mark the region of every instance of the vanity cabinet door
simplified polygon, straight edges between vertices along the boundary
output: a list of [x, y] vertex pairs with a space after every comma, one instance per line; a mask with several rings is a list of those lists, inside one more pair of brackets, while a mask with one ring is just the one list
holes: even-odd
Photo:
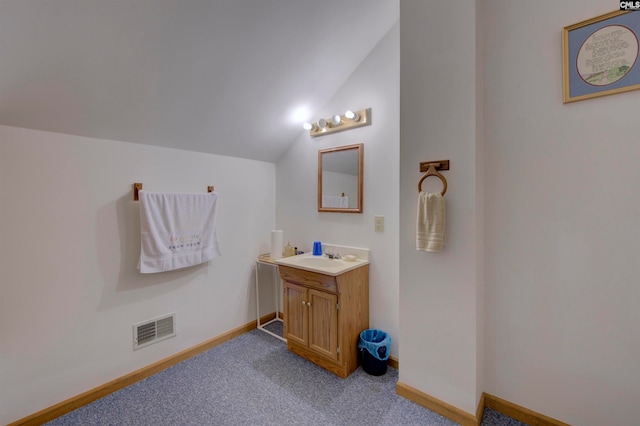
[[284, 292], [283, 298], [284, 302], [284, 336], [287, 340], [296, 342], [306, 346], [308, 345], [308, 332], [309, 328], [308, 321], [308, 310], [307, 303], [309, 303], [308, 296], [308, 289], [284, 280], [283, 284]]
[[309, 348], [317, 354], [333, 360], [338, 360], [338, 334], [337, 295], [316, 290], [285, 281], [284, 286], [284, 336], [289, 341], [295, 342]]
[[309, 289], [308, 294], [310, 305], [308, 305], [309, 313], [309, 348], [313, 350], [319, 354], [334, 360], [338, 359], [338, 330], [337, 299], [337, 295]]

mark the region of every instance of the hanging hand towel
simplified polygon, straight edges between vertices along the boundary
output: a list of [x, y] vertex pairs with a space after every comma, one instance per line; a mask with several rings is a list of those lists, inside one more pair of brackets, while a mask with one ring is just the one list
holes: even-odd
[[322, 196], [322, 208], [348, 208], [348, 196]]
[[141, 273], [150, 273], [167, 271], [191, 266], [206, 262], [220, 255], [216, 233], [216, 218], [217, 192], [202, 194], [179, 194], [157, 193], [140, 190], [139, 194], [140, 204], [141, 251], [138, 267]]
[[443, 249], [445, 241], [445, 234], [446, 212], [444, 197], [439, 193], [427, 193], [420, 191], [418, 199], [416, 235], [416, 249], [422, 251], [435, 252], [439, 252]]

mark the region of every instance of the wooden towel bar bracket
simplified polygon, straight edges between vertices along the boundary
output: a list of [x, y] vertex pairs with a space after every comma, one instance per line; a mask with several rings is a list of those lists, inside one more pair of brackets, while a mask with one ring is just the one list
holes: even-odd
[[450, 168], [450, 160], [442, 160], [438, 161], [420, 162], [420, 172], [427, 172], [429, 168], [430, 165], [434, 165], [436, 170], [449, 170]]
[[441, 180], [443, 185], [443, 189], [441, 193], [444, 196], [447, 190], [448, 186], [447, 182], [444, 176], [437, 171], [442, 170], [450, 170], [450, 160], [442, 160], [438, 161], [420, 162], [420, 172], [426, 173], [420, 180], [418, 184], [418, 192], [422, 192], [422, 184], [425, 179], [430, 176], [436, 176]]
[[133, 185], [134, 191], [134, 195], [133, 199], [134, 201], [138, 201], [139, 199], [139, 189], [140, 191], [143, 187], [143, 184], [141, 183], [134, 183]]
[[[141, 183], [134, 183], [133, 185], [134, 193], [133, 200], [138, 202], [139, 198], [139, 190], [143, 190], [143, 184]], [[214, 186], [208, 186], [207, 188], [207, 192], [209, 193], [214, 192], [215, 189]]]

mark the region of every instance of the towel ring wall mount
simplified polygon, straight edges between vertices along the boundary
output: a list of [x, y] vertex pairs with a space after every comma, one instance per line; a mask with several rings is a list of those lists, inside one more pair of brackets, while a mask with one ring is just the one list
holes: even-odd
[[450, 170], [450, 160], [439, 160], [441, 161], [420, 162], [420, 172], [426, 173], [420, 180], [418, 184], [418, 192], [422, 192], [422, 184], [425, 179], [430, 176], [436, 176], [442, 181], [443, 187], [441, 194], [444, 196], [447, 190], [448, 186], [446, 179], [443, 175], [438, 172], [438, 170]]

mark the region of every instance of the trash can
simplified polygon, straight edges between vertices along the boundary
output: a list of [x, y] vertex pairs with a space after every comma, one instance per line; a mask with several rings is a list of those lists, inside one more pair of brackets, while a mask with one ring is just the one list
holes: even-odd
[[378, 376], [385, 374], [387, 369], [387, 361], [389, 357], [391, 342], [391, 338], [386, 332], [375, 329], [366, 329], [360, 333], [358, 348], [361, 353], [361, 363], [364, 371], [371, 375]]

